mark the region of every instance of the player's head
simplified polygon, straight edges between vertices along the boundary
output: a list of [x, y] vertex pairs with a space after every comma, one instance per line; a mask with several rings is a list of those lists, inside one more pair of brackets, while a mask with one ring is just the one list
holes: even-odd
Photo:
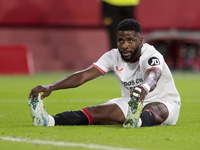
[[141, 34], [141, 26], [139, 22], [133, 19], [126, 19], [122, 21], [118, 24], [117, 28], [119, 32], [120, 31], [126, 31], [131, 30], [136, 32], [140, 34]]
[[118, 48], [123, 60], [127, 62], [132, 62], [136, 61], [140, 57], [141, 47], [143, 39], [140, 34], [141, 34], [141, 27], [139, 22], [133, 19], [125, 19], [119, 23], [117, 28], [118, 30], [117, 44]]

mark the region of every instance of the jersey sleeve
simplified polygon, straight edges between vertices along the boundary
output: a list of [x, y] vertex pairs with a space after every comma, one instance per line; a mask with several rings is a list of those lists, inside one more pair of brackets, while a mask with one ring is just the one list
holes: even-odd
[[155, 53], [149, 56], [144, 58], [142, 62], [142, 67], [144, 71], [144, 72], [149, 69], [159, 69], [162, 73], [164, 63], [164, 59], [162, 55], [161, 54], [157, 52], [158, 53]]
[[106, 53], [99, 58], [98, 61], [93, 63], [93, 66], [100, 70], [102, 73], [103, 74], [105, 74], [113, 69], [112, 68], [113, 60], [112, 62], [113, 58], [111, 52], [112, 51], [110, 51]]

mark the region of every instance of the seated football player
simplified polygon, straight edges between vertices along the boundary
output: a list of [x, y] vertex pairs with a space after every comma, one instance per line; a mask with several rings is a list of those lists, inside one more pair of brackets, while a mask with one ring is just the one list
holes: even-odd
[[[40, 85], [32, 89], [29, 95], [30, 100], [29, 104], [34, 126], [76, 125], [122, 125], [126, 128], [160, 125], [175, 125], [179, 117], [180, 107], [181, 106], [180, 97], [175, 85], [172, 75], [163, 57], [153, 46], [143, 42], [143, 38], [141, 35], [141, 28], [140, 23], [133, 19], [126, 19], [118, 24], [118, 35], [117, 42], [118, 48], [110, 50], [104, 54], [95, 62], [91, 66], [84, 70], [76, 72], [54, 83], [44, 86]], [[49, 115], [46, 111], [44, 107], [43, 99], [48, 96], [54, 91], [64, 89], [75, 88], [106, 73], [112, 71], [113, 71], [121, 87], [121, 97], [109, 100], [105, 103], [88, 107], [75, 111], [67, 111], [59, 113], [55, 115]], [[44, 93], [41, 96], [40, 93]]]

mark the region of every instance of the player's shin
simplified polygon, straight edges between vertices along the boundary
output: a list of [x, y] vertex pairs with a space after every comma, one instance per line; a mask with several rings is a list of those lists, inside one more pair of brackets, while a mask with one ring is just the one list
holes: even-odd
[[138, 127], [153, 126], [156, 124], [156, 120], [157, 120], [156, 116], [153, 110], [149, 109], [147, 109], [143, 111], [142, 112], [140, 116], [140, 119], [138, 123]]

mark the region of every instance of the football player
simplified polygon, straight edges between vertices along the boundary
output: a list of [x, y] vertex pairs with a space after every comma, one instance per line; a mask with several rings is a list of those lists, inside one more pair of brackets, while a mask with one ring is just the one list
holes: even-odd
[[[115, 125], [120, 124], [127, 128], [160, 125], [175, 125], [178, 119], [181, 105], [179, 94], [177, 90], [171, 73], [161, 54], [152, 46], [147, 43], [143, 43], [143, 38], [141, 35], [141, 27], [139, 22], [133, 19], [126, 19], [118, 24], [118, 31], [117, 44], [118, 48], [110, 50], [104, 54], [95, 62], [91, 66], [84, 70], [76, 72], [54, 83], [44, 86], [39, 85], [31, 90], [29, 97], [30, 100], [29, 105], [33, 120], [33, 124], [37, 126], [74, 125]], [[49, 115], [44, 108], [43, 99], [51, 94], [51, 92], [56, 90], [74, 88], [79, 86], [90, 80], [105, 74], [111, 71], [113, 71], [121, 87], [121, 97], [109, 100], [105, 103], [87, 107], [77, 111], [67, 111], [59, 113], [54, 116]], [[39, 94], [43, 91], [43, 95]]]

